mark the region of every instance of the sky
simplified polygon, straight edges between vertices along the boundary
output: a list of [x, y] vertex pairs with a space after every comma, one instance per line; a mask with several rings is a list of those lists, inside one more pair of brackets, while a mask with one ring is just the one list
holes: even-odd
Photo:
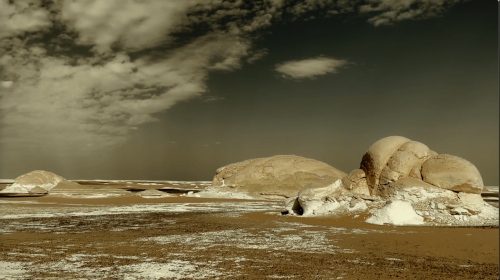
[[319, 160], [347, 173], [359, 167], [362, 156], [375, 141], [388, 136], [397, 135], [421, 142], [438, 153], [459, 156], [473, 163], [481, 172], [485, 185], [499, 185], [498, 2], [493, 0], [272, 0], [250, 1], [190, 0], [0, 1], [0, 178], [13, 178], [33, 170], [48, 170], [69, 179], [205, 180], [211, 180], [217, 168], [247, 159], [291, 154]]

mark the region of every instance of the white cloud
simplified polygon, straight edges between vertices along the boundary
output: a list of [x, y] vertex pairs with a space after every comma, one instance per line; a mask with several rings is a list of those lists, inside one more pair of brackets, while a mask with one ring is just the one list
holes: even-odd
[[13, 81], [0, 81], [0, 86], [4, 88], [9, 88], [13, 85]]
[[[4, 135], [1, 140], [5, 148], [20, 148], [28, 143], [50, 150], [56, 150], [60, 153], [77, 150], [84, 153], [96, 149], [115, 147], [126, 140], [130, 131], [138, 126], [147, 122], [155, 121], [155, 114], [164, 111], [180, 101], [198, 96], [205, 91], [205, 82], [209, 69], [234, 69], [240, 66], [239, 60], [249, 46], [243, 41], [233, 37], [220, 35], [206, 35], [183, 47], [173, 50], [164, 59], [151, 61], [146, 57], [131, 61], [127, 53], [118, 53], [110, 60], [101, 64], [92, 64], [92, 59], [81, 59], [76, 65], [67, 57], [48, 57], [42, 48], [18, 49], [17, 53], [3, 56], [0, 60], [0, 67], [8, 68], [20, 75], [16, 82], [7, 87], [0, 89], [2, 117], [0, 121]], [[94, 143], [92, 147], [81, 143]]]
[[365, 5], [361, 5], [359, 8], [360, 13], [367, 13], [374, 12], [378, 13], [367, 20], [375, 26], [385, 25], [389, 25], [399, 21], [410, 19], [422, 19], [437, 16], [449, 7], [461, 1], [459, 0], [367, 0]]
[[330, 73], [336, 73], [337, 69], [347, 64], [347, 61], [330, 58], [322, 57], [318, 57], [316, 58], [307, 59], [301, 60], [295, 60], [289, 61], [276, 65], [275, 70], [280, 73], [284, 74], [284, 77], [295, 79], [312, 78]]
[[169, 35], [183, 24], [187, 24], [187, 12], [197, 4], [206, 2], [202, 0], [176, 0], [172, 1], [158, 0], [145, 1], [123, 0], [91, 0], [89, 1], [65, 1], [61, 13], [61, 18], [71, 28], [79, 34], [78, 43], [91, 45], [95, 46], [95, 50], [99, 52], [109, 52], [114, 44], [118, 43], [122, 48], [130, 50], [137, 50], [155, 46], [169, 39]]
[[[41, 0], [14, 1], [0, 0], [0, 118], [2, 151], [15, 154], [21, 151], [37, 154], [43, 152], [51, 156], [87, 154], [115, 147], [128, 140], [130, 131], [155, 120], [157, 115], [181, 101], [199, 96], [206, 91], [206, 80], [210, 71], [230, 71], [241, 68], [244, 59], [251, 63], [267, 54], [267, 49], [257, 50], [252, 49], [253, 40], [258, 37], [255, 31], [269, 26], [287, 12], [298, 17], [310, 11], [321, 9], [338, 11], [342, 13], [354, 11], [356, 0], [309, 0], [292, 4], [284, 0], [268, 0], [261, 2], [206, 0], [91, 0], [83, 1], [64, 0], [51, 2], [45, 9]], [[370, 14], [370, 22], [376, 25], [389, 24], [396, 21], [427, 16], [438, 12], [455, 0], [418, 0], [413, 1], [367, 0], [360, 12]], [[311, 78], [335, 72], [346, 64], [345, 60], [320, 57], [277, 64], [275, 70], [292, 79]], [[51, 45], [33, 45], [33, 32], [46, 31], [54, 25], [65, 32], [50, 38]], [[93, 52], [84, 57], [70, 57], [55, 55], [54, 51], [70, 48], [73, 44], [89, 46]], [[194, 25], [203, 23], [209, 30], [188, 41], [179, 42], [175, 34], [190, 31]], [[9, 157], [3, 155], [1, 164], [5, 164]], [[414, 9], [413, 2], [421, 3]], [[54, 50], [47, 51], [48, 46], [53, 46]], [[153, 50], [154, 56], [145, 54]]]
[[6, 0], [0, 0], [0, 39], [25, 34], [23, 33], [37, 31], [45, 29], [51, 26], [52, 24], [49, 18], [50, 14], [47, 10], [41, 8], [41, 0], [23, 1], [14, 1], [12, 5]]
[[268, 49], [260, 49], [253, 52], [252, 53], [248, 58], [247, 61], [248, 63], [252, 63], [262, 58], [268, 54]]

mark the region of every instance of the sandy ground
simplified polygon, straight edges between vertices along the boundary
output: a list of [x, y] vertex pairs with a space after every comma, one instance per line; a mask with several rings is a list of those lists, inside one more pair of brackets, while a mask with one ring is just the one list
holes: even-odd
[[498, 228], [443, 228], [378, 226], [365, 223], [366, 217], [336, 219], [331, 217], [307, 218], [281, 214], [281, 202], [213, 199], [174, 196], [158, 198], [146, 198], [122, 190], [117, 184], [116, 188], [100, 189], [89, 195], [88, 191], [75, 191], [34, 198], [0, 198], [1, 245], [0, 279], [277, 279], [498, 279]]

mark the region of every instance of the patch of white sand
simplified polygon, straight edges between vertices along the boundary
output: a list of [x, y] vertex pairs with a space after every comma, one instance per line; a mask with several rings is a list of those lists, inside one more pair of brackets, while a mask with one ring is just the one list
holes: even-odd
[[420, 225], [424, 224], [423, 218], [416, 213], [412, 206], [410, 202], [402, 200], [392, 200], [387, 203], [384, 207], [374, 212], [373, 215], [366, 220], [367, 223], [382, 225], [386, 223], [394, 225]]
[[274, 229], [265, 230], [255, 233], [250, 230], [228, 230], [209, 232], [190, 234], [161, 236], [150, 238], [143, 238], [136, 240], [144, 242], [154, 241], [160, 244], [167, 244], [172, 243], [190, 245], [194, 245], [192, 250], [203, 250], [206, 248], [217, 246], [227, 246], [245, 249], [274, 250], [286, 250], [290, 252], [301, 252], [312, 253], [316, 252], [331, 253], [337, 252], [348, 253], [356, 252], [354, 250], [341, 248], [332, 244], [333, 242], [325, 236], [329, 233], [329, 229], [325, 231], [307, 230], [302, 229], [299, 231], [287, 228], [277, 235]]
[[46, 207], [40, 209], [25, 207], [9, 207], [8, 211], [2, 211], [0, 214], [0, 219], [40, 218], [62, 217], [71, 216], [93, 216], [119, 214], [140, 213], [163, 212], [234, 212], [238, 213], [245, 212], [276, 211], [282, 209], [279, 204], [268, 202], [257, 202], [214, 202], [192, 203], [158, 203], [136, 204], [126, 205], [113, 207], [100, 205], [93, 206], [87, 205], [80, 207]]
[[205, 268], [201, 271], [197, 269], [197, 266], [187, 261], [177, 260], [172, 260], [171, 262], [165, 263], [152, 262], [128, 265], [119, 267], [120, 271], [125, 274], [123, 279], [140, 279], [144, 278], [149, 279], [158, 279], [162, 278], [173, 279], [183, 278], [200, 279], [216, 276], [220, 274], [214, 270]]
[[0, 261], [0, 279], [27, 279], [26, 275], [28, 271], [24, 268], [24, 265], [31, 265], [28, 263], [12, 262], [4, 261]]
[[404, 260], [396, 258], [385, 258], [386, 260], [391, 261], [404, 261]]
[[209, 198], [238, 199], [243, 199], [247, 200], [254, 199], [254, 198], [247, 194], [243, 193], [238, 193], [224, 192], [213, 190], [205, 190], [207, 191], [196, 192], [198, 193], [189, 192], [184, 196], [192, 197]]

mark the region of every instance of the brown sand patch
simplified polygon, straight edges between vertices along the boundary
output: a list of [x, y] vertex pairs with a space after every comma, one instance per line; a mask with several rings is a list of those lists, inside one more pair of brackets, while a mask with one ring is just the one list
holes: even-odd
[[[498, 279], [498, 228], [438, 228], [381, 226], [366, 224], [361, 216], [355, 219], [311, 218], [280, 216], [278, 212], [237, 214], [233, 216], [231, 212], [217, 213], [181, 213], [163, 212], [67, 217], [8, 219], [1, 220], [2, 228], [18, 228], [22, 231], [1, 234], [1, 261], [32, 263], [27, 268], [27, 277], [69, 279], [81, 277], [96, 279], [122, 279], [126, 276], [135, 277], [133, 269], [137, 266], [152, 264], [162, 267], [178, 267], [171, 270], [181, 279], [199, 278], [204, 274], [209, 279], [258, 279], [284, 277], [297, 279]], [[155, 199], [147, 199], [138, 197], [83, 199], [41, 197], [32, 199], [47, 202], [108, 203], [128, 204], [150, 202], [216, 202], [221, 200], [179, 197]], [[54, 204], [39, 204], [50, 207]]]

